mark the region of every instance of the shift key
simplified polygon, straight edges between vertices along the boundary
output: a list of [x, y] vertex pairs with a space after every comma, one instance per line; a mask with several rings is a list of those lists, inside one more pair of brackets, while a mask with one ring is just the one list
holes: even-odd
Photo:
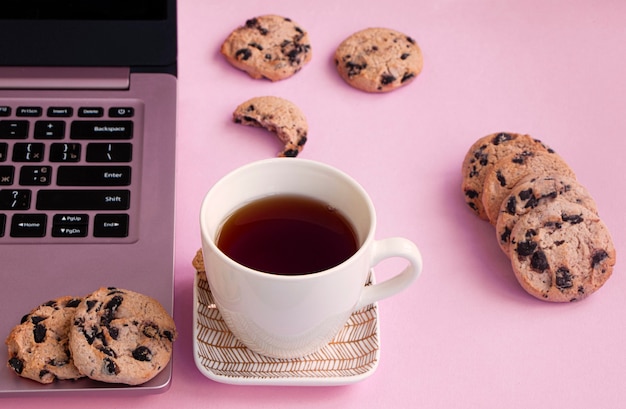
[[130, 190], [39, 190], [37, 194], [36, 207], [39, 210], [127, 210], [130, 206]]

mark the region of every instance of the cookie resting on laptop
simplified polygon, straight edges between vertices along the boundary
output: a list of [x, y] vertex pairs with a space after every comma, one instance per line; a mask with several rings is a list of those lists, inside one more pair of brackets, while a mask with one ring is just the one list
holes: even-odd
[[51, 383], [58, 379], [77, 379], [83, 376], [75, 366], [68, 345], [68, 330], [72, 323], [75, 311], [82, 299], [77, 297], [66, 296], [45, 303], [32, 310], [22, 318], [21, 323], [13, 328], [5, 342], [8, 347], [8, 365], [14, 372], [23, 377], [45, 384]]
[[104, 382], [137, 385], [147, 382], [164, 369], [170, 360], [173, 348], [173, 342], [177, 335], [174, 321], [158, 301], [148, 296], [128, 290], [109, 287], [100, 289], [85, 297], [76, 310], [73, 323], [69, 332], [69, 344], [76, 367], [89, 378]]

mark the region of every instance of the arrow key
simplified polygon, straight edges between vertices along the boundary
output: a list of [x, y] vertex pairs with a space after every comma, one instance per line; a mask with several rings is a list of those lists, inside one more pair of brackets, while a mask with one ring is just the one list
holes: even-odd
[[52, 237], [65, 237], [69, 238], [74, 237], [86, 237], [88, 232], [89, 215], [85, 214], [78, 214], [74, 213], [72, 214], [55, 214], [53, 218], [52, 233]]

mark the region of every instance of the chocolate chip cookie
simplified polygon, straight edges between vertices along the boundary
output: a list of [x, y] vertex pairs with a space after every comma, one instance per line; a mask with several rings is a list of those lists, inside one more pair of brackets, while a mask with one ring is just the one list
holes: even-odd
[[521, 286], [530, 294], [540, 299], [556, 302], [566, 302], [582, 300], [600, 288], [612, 274], [616, 255], [612, 240], [607, 228], [597, 215], [583, 206], [560, 197], [549, 203], [545, 203], [533, 209], [518, 220], [511, 234], [510, 255], [514, 273]]
[[538, 175], [545, 174], [558, 174], [575, 178], [574, 172], [562, 158], [554, 153], [548, 153], [543, 151], [525, 150], [525, 151], [507, 156], [497, 161], [485, 176], [482, 194], [482, 203], [489, 220], [494, 226], [497, 222], [497, 218], [499, 214], [502, 202], [521, 179], [534, 174]]
[[394, 30], [385, 28], [368, 28], [353, 34], [344, 40], [337, 48], [335, 54], [335, 62], [338, 73], [348, 84], [363, 91], [375, 93], [388, 92], [407, 85], [419, 75], [423, 67], [423, 57], [420, 47], [414, 39], [404, 34]]
[[8, 336], [5, 342], [8, 347], [8, 365], [14, 372], [23, 377], [47, 384], [59, 379], [77, 379], [84, 376], [74, 364], [68, 345], [68, 331], [72, 323], [75, 311], [82, 299], [78, 297], [65, 296], [45, 303], [34, 309], [23, 317], [20, 324], [14, 327]]
[[199, 273], [205, 273], [205, 268], [203, 254], [202, 248], [201, 248], [196, 251], [196, 253], [192, 261], [192, 265], [198, 274]]
[[517, 183], [510, 193], [503, 201], [496, 223], [496, 233], [500, 247], [508, 256], [509, 252], [509, 245], [512, 231], [519, 218], [533, 209], [561, 198], [570, 202], [579, 204], [596, 214], [598, 213], [596, 203], [585, 187], [573, 178], [557, 174], [551, 175], [537, 175], [526, 178]]
[[233, 113], [233, 121], [239, 124], [256, 127], [262, 127], [275, 134], [285, 144], [283, 150], [277, 155], [284, 157], [295, 157], [301, 152], [308, 138], [308, 124], [306, 118], [301, 110], [293, 103], [285, 99], [273, 96], [262, 96], [253, 98], [239, 105]]
[[69, 331], [69, 344], [76, 367], [84, 374], [92, 379], [105, 382], [135, 385], [144, 383], [156, 376], [169, 362], [172, 354], [173, 342], [177, 335], [174, 321], [158, 301], [148, 296], [127, 290], [109, 287], [100, 289], [85, 297], [76, 309], [74, 319]]
[[300, 25], [288, 18], [276, 15], [264, 15], [247, 20], [244, 25], [237, 28], [226, 38], [221, 47], [221, 52], [230, 64], [237, 68], [246, 72], [253, 78], [257, 79], [264, 78], [274, 81], [282, 80], [290, 77], [301, 70], [311, 59], [312, 55], [310, 42], [308, 34]]
[[478, 215], [481, 219], [489, 220], [488, 216], [485, 210], [482, 202], [483, 188], [485, 177], [490, 171], [496, 162], [506, 156], [527, 151], [542, 151], [552, 153], [555, 152], [540, 141], [525, 134], [506, 132], [499, 132], [484, 136], [477, 140], [470, 148], [466, 154], [462, 166], [462, 189], [466, 202], [472, 211]]

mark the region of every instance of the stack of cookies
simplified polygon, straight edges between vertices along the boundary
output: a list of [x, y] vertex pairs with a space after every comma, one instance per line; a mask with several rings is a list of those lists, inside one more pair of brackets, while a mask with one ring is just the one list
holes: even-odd
[[564, 302], [582, 300], [600, 288], [612, 274], [616, 253], [609, 231], [599, 216], [596, 204], [585, 187], [578, 182], [572, 169], [554, 150], [528, 135], [513, 133], [497, 133], [482, 137], [473, 144], [465, 156], [462, 168], [463, 181], [462, 188], [467, 204], [478, 217], [488, 221], [495, 227], [497, 240], [502, 250], [511, 260], [513, 271], [519, 283], [530, 294], [545, 301]]
[[84, 297], [74, 297], [68, 296], [49, 301], [37, 307], [24, 316], [19, 324], [15, 326], [5, 341], [8, 348], [8, 367], [20, 376], [46, 384], [59, 380], [71, 380], [86, 377], [103, 382], [136, 385], [147, 382], [163, 370], [171, 359], [173, 342], [177, 335], [174, 321], [157, 300], [142, 294], [112, 287], [104, 287]]

